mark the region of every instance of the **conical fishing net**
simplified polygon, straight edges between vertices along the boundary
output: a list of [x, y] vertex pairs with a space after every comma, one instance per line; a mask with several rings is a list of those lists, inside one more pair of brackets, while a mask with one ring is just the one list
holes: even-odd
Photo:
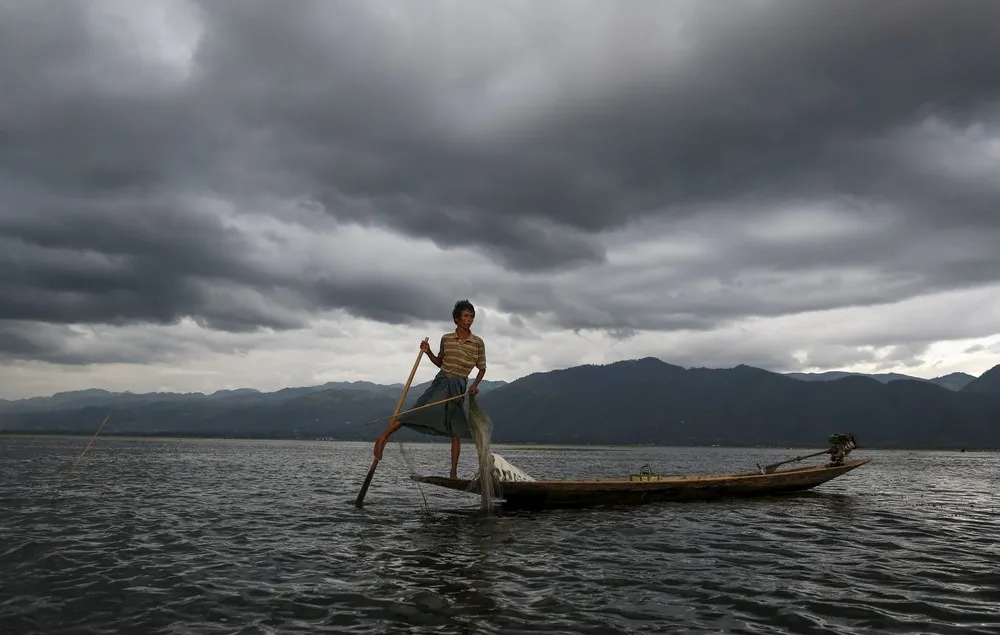
[[[492, 511], [500, 495], [494, 456], [492, 452], [492, 440], [493, 424], [487, 413], [479, 405], [475, 394], [467, 397], [468, 409], [466, 416], [470, 433], [475, 449], [477, 467], [468, 491], [479, 494], [481, 510], [488, 512]], [[400, 439], [397, 446], [411, 476], [417, 476], [421, 473], [406, 448], [407, 442]], [[425, 510], [427, 506], [423, 490], [417, 483], [424, 501]]]
[[477, 452], [478, 465], [476, 479], [482, 510], [488, 512], [492, 509], [498, 494], [493, 476], [494, 466], [493, 456], [491, 450], [491, 442], [493, 427], [491, 420], [484, 410], [479, 407], [475, 395], [469, 397], [469, 426]]

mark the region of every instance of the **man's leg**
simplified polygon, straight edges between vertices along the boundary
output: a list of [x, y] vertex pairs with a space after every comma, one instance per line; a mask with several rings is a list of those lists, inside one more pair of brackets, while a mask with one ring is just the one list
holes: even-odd
[[[381, 460], [384, 448], [390, 436], [402, 427], [400, 422], [394, 418], [391, 422], [387, 429], [375, 442], [374, 455], [377, 460]], [[438, 385], [436, 377], [419, 398], [418, 398], [413, 407], [417, 407], [425, 405], [430, 402]]]
[[451, 465], [450, 478], [457, 478], [457, 469], [459, 458], [461, 445], [461, 441], [459, 437], [451, 437]]
[[402, 425], [395, 419], [393, 419], [388, 428], [380, 437], [378, 437], [375, 443], [374, 455], [377, 460], [382, 460], [382, 456], [385, 444], [387, 443], [389, 436], [399, 429]]

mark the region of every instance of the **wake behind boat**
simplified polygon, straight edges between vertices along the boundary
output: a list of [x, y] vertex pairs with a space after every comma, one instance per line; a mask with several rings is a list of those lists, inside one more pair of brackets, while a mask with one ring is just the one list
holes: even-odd
[[[618, 478], [579, 480], [535, 480], [494, 453], [492, 475], [505, 509], [534, 509], [604, 505], [630, 505], [666, 501], [692, 501], [739, 497], [751, 497], [784, 494], [809, 490], [866, 464], [870, 459], [846, 460], [846, 456], [858, 445], [853, 435], [832, 435], [830, 449], [766, 466], [758, 465], [755, 471], [731, 473], [671, 476], [654, 474], [646, 467], [636, 474]], [[479, 484], [478, 478], [468, 479], [414, 475], [412, 480], [477, 495]], [[828, 453], [831, 459], [823, 465], [778, 469], [781, 465]]]

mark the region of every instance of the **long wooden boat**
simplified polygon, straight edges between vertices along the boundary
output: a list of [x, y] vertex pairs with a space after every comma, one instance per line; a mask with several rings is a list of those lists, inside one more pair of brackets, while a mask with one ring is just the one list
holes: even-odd
[[[791, 468], [779, 470], [770, 466], [753, 471], [723, 474], [710, 474], [683, 476], [664, 476], [645, 473], [621, 478], [589, 480], [554, 480], [502, 481], [496, 483], [504, 509], [534, 509], [604, 505], [631, 505], [665, 501], [693, 501], [725, 498], [769, 496], [805, 491], [816, 487], [868, 463], [870, 459], [836, 461], [823, 465]], [[413, 475], [412, 480], [472, 494], [478, 495], [478, 480], [468, 479]]]

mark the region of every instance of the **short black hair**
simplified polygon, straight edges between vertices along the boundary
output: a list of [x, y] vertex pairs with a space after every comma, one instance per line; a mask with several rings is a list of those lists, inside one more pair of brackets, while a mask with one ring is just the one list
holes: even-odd
[[468, 310], [475, 314], [475, 309], [472, 303], [468, 299], [464, 299], [459, 301], [455, 304], [452, 312], [453, 320], [458, 320], [463, 310]]

